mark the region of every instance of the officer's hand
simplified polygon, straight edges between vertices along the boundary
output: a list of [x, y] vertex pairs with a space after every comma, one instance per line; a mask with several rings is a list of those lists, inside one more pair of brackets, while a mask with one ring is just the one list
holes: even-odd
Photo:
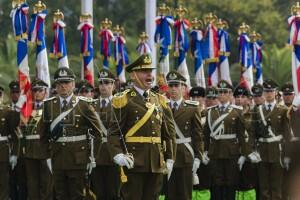
[[261, 158], [259, 153], [255, 151], [251, 153], [248, 155], [248, 157], [252, 163], [257, 163], [261, 162]]
[[168, 181], [170, 177], [173, 169], [174, 162], [175, 161], [171, 159], [167, 159], [166, 164], [166, 165], [168, 172], [168, 176], [167, 174]]
[[202, 156], [202, 162], [205, 166], [206, 165], [208, 164], [210, 160], [208, 156], [208, 152], [206, 151], [205, 151]]
[[133, 168], [134, 166], [134, 160], [132, 156], [126, 155], [122, 153], [118, 154], [113, 157], [114, 162], [119, 165], [121, 166], [125, 166], [129, 169]]
[[192, 170], [193, 174], [196, 174], [197, 171], [200, 166], [200, 162], [201, 163], [200, 159], [196, 158], [195, 158], [193, 164], [193, 166]]
[[13, 170], [17, 164], [17, 156], [13, 155], [11, 155], [9, 159], [10, 164], [12, 169]]
[[96, 166], [95, 158], [90, 157], [90, 161], [87, 165], [87, 168], [88, 174], [91, 174], [93, 168], [97, 167]]
[[289, 157], [284, 157], [284, 165], [287, 171], [288, 169], [289, 171], [289, 168], [291, 160]]
[[51, 158], [49, 158], [46, 160], [47, 166], [48, 168], [52, 175], [53, 172], [52, 169], [52, 163]]
[[241, 171], [244, 164], [246, 160], [246, 157], [244, 156], [240, 156], [239, 160], [238, 158], [238, 163], [240, 171]]

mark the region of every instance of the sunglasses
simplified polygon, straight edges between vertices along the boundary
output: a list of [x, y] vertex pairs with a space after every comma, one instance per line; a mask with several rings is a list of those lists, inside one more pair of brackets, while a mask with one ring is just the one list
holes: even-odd
[[100, 83], [98, 84], [103, 85], [104, 84], [105, 85], [112, 84], [114, 82], [106, 80], [103, 80], [98, 82]]
[[44, 88], [33, 88], [32, 91], [32, 92], [36, 93], [34, 92], [43, 92], [44, 90]]
[[170, 83], [169, 82], [168, 87], [172, 88], [173, 87], [179, 87], [180, 84], [178, 83]]

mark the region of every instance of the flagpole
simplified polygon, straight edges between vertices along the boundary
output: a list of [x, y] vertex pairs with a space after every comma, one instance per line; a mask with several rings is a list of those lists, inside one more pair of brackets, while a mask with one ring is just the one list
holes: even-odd
[[[148, 35], [149, 36], [148, 43], [150, 45], [151, 51], [152, 61], [152, 65], [153, 67], [157, 67], [156, 58], [156, 49], [154, 39], [155, 31], [156, 23], [155, 25], [156, 9], [156, 0], [145, 0], [145, 26], [146, 32]], [[154, 80], [154, 84], [156, 84], [156, 75], [157, 71], [155, 70], [153, 70]]]

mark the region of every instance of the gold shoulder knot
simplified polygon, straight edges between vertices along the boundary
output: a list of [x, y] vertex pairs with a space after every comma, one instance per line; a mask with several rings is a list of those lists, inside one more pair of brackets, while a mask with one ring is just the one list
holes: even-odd
[[127, 89], [129, 90], [126, 90], [122, 92], [115, 94], [113, 98], [112, 99], [112, 106], [115, 108], [121, 108], [125, 106], [125, 104], [126, 106], [128, 102], [127, 93], [131, 90]]
[[166, 99], [168, 98], [163, 95], [159, 94], [157, 94], [159, 99], [159, 103], [165, 108], [168, 108], [169, 99]]
[[197, 101], [189, 100], [185, 100], [184, 102], [189, 105], [191, 105], [198, 106], [199, 104], [199, 102]]
[[92, 102], [98, 101], [92, 98], [84, 97], [82, 96], [78, 96], [78, 99], [89, 103], [94, 103]]

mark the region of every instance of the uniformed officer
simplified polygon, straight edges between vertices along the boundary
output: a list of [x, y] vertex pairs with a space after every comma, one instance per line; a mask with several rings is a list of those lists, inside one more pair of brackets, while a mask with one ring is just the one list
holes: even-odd
[[287, 108], [284, 106], [278, 104], [275, 99], [277, 84], [273, 80], [267, 79], [269, 80], [265, 80], [263, 85], [264, 89], [263, 95], [265, 99], [265, 103], [255, 108], [256, 110], [253, 117], [253, 124], [257, 140], [258, 140], [257, 148], [262, 160], [258, 166], [259, 183], [260, 191], [260, 199], [267, 200], [282, 200], [282, 194], [281, 187], [282, 189], [283, 167], [283, 161], [282, 163], [283, 151], [282, 144], [284, 139], [288, 141], [289, 130], [287, 118]]
[[79, 96], [85, 96], [83, 97], [93, 98], [94, 94], [94, 88], [93, 86], [89, 81], [85, 80], [81, 80], [78, 84], [78, 91], [77, 91]]
[[195, 177], [198, 185], [199, 181], [196, 173], [200, 165], [201, 155], [203, 151], [202, 138], [201, 112], [198, 101], [184, 100], [183, 97], [185, 90], [186, 79], [179, 73], [175, 71], [170, 71], [166, 77], [168, 85], [170, 97], [170, 106], [172, 109], [175, 122], [177, 147], [176, 158], [171, 176], [168, 182], [168, 188], [167, 199], [184, 199], [188, 200], [192, 199], [193, 177]]
[[286, 83], [282, 86], [281, 90], [283, 94], [283, 99], [284, 103], [287, 107], [291, 106], [295, 95], [294, 88], [292, 84], [290, 83]]
[[205, 88], [199, 86], [195, 87], [192, 87], [189, 92], [189, 95], [192, 100], [200, 102], [199, 103], [199, 108], [200, 106], [201, 110], [203, 110], [205, 106]]
[[210, 160], [212, 175], [212, 200], [217, 200], [226, 199], [230, 200], [235, 199], [235, 192], [237, 188], [239, 171], [239, 166], [242, 166], [248, 153], [246, 150], [246, 139], [244, 123], [242, 117], [242, 110], [241, 108], [230, 103], [232, 96], [232, 87], [228, 82], [221, 80], [218, 84], [218, 95], [219, 105], [212, 107], [207, 110], [207, 114], [206, 123], [204, 128], [205, 140], [205, 148], [206, 152], [204, 152], [203, 160]]
[[42, 115], [43, 101], [47, 95], [48, 84], [41, 80], [37, 79], [32, 82], [31, 86], [31, 90], [33, 95], [33, 110], [27, 124], [22, 126], [21, 129], [25, 142], [24, 146], [22, 147], [24, 151], [26, 174], [27, 178], [28, 198], [30, 200], [34, 200], [38, 199], [45, 200], [52, 200], [53, 186], [52, 168], [51, 164], [49, 144], [50, 143], [41, 141], [41, 133], [37, 126], [41, 119], [42, 121]]
[[[253, 152], [248, 158], [246, 158], [245, 162], [240, 170], [239, 189], [237, 193], [237, 200], [256, 199], [256, 190], [255, 190], [257, 183], [257, 174], [256, 163], [262, 161], [257, 152]], [[247, 143], [247, 147], [250, 148], [248, 151], [254, 151], [255, 138], [252, 125], [252, 108], [251, 101], [252, 101], [250, 93], [248, 89], [241, 85], [238, 85], [234, 91], [235, 105], [243, 107], [242, 115], [243, 113], [243, 120], [245, 127], [245, 135], [246, 137], [245, 142]]]
[[141, 56], [131, 64], [126, 67], [126, 71], [130, 73], [130, 77], [133, 82], [133, 87], [130, 89], [118, 94], [113, 97], [112, 103], [117, 121], [112, 121], [110, 128], [110, 134], [108, 135], [109, 149], [113, 158], [114, 162], [121, 166], [126, 166], [124, 170], [128, 180], [122, 187], [121, 192], [123, 200], [150, 200], [158, 198], [162, 183], [163, 173], [167, 167], [169, 174], [171, 169], [169, 163], [174, 162], [175, 156], [172, 145], [175, 134], [173, 119], [165, 113], [171, 112], [164, 96], [154, 93], [150, 90], [153, 80], [152, 70], [153, 70], [151, 57], [147, 54]]
[[[15, 133], [10, 133], [13, 135], [11, 145], [11, 147], [13, 150], [10, 155], [10, 159], [9, 159], [11, 167], [10, 176], [10, 198], [13, 200], [26, 199], [27, 197], [26, 174], [25, 168], [24, 155], [22, 149], [20, 148], [24, 142], [24, 138], [20, 132], [13, 132]], [[26, 96], [22, 95], [20, 95], [21, 90], [20, 92], [19, 82], [15, 80], [9, 83], [10, 93], [10, 97], [11, 101], [10, 106], [12, 111], [19, 112], [23, 105], [26, 100]], [[18, 126], [20, 121], [18, 119]]]
[[205, 95], [206, 93], [205, 104], [206, 108], [208, 108], [214, 106], [218, 104], [218, 98], [217, 100], [218, 92], [218, 91], [216, 87], [213, 86], [211, 87], [206, 88]]
[[[9, 153], [10, 141], [11, 143], [13, 139], [12, 137], [16, 127], [18, 126], [19, 118], [19, 113], [14, 111], [11, 111], [10, 106], [6, 105], [4, 105], [2, 101], [0, 104], [0, 120], [1, 118], [0, 127], [0, 150], [1, 148], [0, 155], [0, 199], [3, 200], [9, 199]], [[5, 90], [1, 90], [2, 93]]]
[[93, 169], [92, 176], [92, 183], [93, 189], [98, 199], [105, 200], [118, 200], [120, 197], [120, 189], [121, 185], [120, 172], [120, 167], [113, 162], [108, 149], [107, 137], [109, 126], [110, 121], [114, 120], [112, 110], [113, 108], [111, 103], [113, 92], [115, 88], [114, 81], [115, 83], [115, 77], [109, 70], [105, 69], [101, 69], [98, 74], [98, 78], [100, 97], [94, 102], [94, 106], [96, 111], [99, 115], [102, 122], [101, 127], [105, 136], [100, 140], [95, 140], [95, 150], [98, 150], [95, 152], [97, 167]]
[[89, 144], [89, 138], [91, 133], [94, 137], [101, 137], [102, 133], [97, 115], [94, 109], [87, 98], [73, 96], [74, 84], [75, 75], [72, 70], [66, 67], [61, 67], [54, 73], [54, 80], [56, 83], [56, 88], [58, 95], [45, 100], [43, 108], [43, 119], [39, 125], [40, 132], [46, 134], [42, 137], [51, 141], [51, 154], [52, 166], [54, 177], [54, 182], [56, 199], [60, 200], [64, 199], [83, 199], [84, 195], [84, 191], [86, 170], [89, 170], [96, 165], [91, 158], [91, 150]]
[[252, 86], [251, 91], [253, 96], [254, 104], [258, 106], [259, 105], [263, 104], [265, 101], [265, 100], [263, 96], [263, 86], [260, 84], [257, 83]]

